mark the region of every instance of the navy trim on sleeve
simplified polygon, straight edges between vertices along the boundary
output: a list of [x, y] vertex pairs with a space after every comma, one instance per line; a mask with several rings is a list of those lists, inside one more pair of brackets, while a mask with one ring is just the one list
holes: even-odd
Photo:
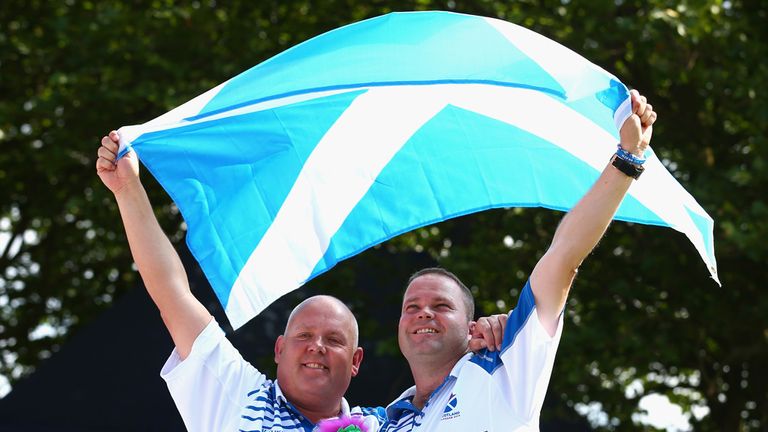
[[504, 333], [502, 344], [501, 353], [505, 352], [508, 348], [512, 346], [516, 338], [527, 322], [535, 308], [535, 299], [530, 285], [530, 281], [527, 281], [518, 300], [517, 306], [510, 312], [506, 327]]

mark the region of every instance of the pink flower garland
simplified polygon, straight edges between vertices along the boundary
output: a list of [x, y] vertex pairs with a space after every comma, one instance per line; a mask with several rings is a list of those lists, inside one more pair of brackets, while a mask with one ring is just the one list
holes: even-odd
[[342, 417], [323, 420], [319, 422], [317, 432], [368, 432], [368, 430], [364, 423], [362, 416], [354, 415], [352, 417], [342, 416]]

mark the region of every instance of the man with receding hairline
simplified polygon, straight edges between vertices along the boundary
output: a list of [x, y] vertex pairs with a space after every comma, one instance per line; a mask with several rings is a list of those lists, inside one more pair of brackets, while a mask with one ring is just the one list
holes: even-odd
[[[339, 300], [330, 296], [314, 296], [303, 301], [292, 311], [283, 335], [279, 336], [275, 345], [275, 361], [277, 365], [277, 381], [271, 381], [245, 361], [225, 337], [215, 321], [211, 319], [196, 340], [189, 356], [185, 359], [180, 357], [175, 349], [161, 373], [189, 430], [225, 430], [231, 425], [242, 430], [260, 430], [278, 427], [311, 430], [319, 420], [353, 413], [370, 415], [367, 422], [375, 427], [379, 420], [374, 409], [350, 408], [343, 396], [353, 376], [357, 375], [364, 351], [357, 344], [357, 323], [351, 311]], [[216, 427], [200, 428], [206, 423]]]
[[301, 430], [310, 432], [321, 419], [353, 414], [364, 416], [368, 425], [375, 430], [383, 416], [383, 410], [371, 408], [351, 408], [343, 397], [353, 376], [357, 375], [364, 351], [358, 345], [357, 323], [351, 311], [339, 300], [329, 296], [315, 296], [304, 301], [292, 311], [285, 330], [275, 343], [275, 361], [277, 365], [277, 381], [272, 381], [244, 360], [206, 309], [191, 293], [185, 271], [177, 254], [159, 226], [139, 177], [138, 159], [132, 151], [117, 161], [118, 137], [114, 131], [102, 139], [98, 152], [97, 173], [116, 198], [132, 254], [148, 292], [158, 308], [176, 347], [161, 371], [188, 431], [258, 430]]
[[290, 402], [314, 423], [321, 419], [339, 416], [339, 412], [324, 410], [322, 406], [318, 406], [318, 401], [342, 400], [352, 377], [357, 375], [363, 356], [363, 349], [358, 346], [358, 332], [356, 319], [346, 305], [334, 297], [321, 295], [312, 297], [304, 301], [294, 308], [287, 322], [284, 334], [278, 337], [275, 346], [275, 360], [278, 364], [277, 379], [285, 393], [292, 395]]

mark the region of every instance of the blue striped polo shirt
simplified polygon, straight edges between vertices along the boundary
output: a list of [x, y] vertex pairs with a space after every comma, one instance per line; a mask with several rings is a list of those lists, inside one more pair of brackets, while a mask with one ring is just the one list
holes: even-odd
[[[281, 432], [294, 431], [312, 432], [316, 426], [300, 413], [284, 396], [277, 381], [269, 379], [247, 362], [227, 339], [216, 321], [212, 319], [195, 341], [188, 357], [182, 361], [175, 349], [161, 371], [185, 425], [190, 432], [201, 431]], [[364, 415], [367, 423], [375, 429], [384, 422], [384, 408], [350, 408], [346, 400], [342, 397], [340, 414]]]

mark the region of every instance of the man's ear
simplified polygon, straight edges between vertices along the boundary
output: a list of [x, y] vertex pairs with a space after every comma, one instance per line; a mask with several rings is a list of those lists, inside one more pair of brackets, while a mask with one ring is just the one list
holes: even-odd
[[352, 363], [352, 377], [354, 377], [358, 374], [360, 365], [362, 361], [364, 354], [362, 347], [358, 347], [353, 354]]
[[280, 357], [282, 352], [284, 341], [284, 337], [285, 336], [281, 335], [276, 339], [274, 350], [274, 360], [276, 364], [279, 363]]

